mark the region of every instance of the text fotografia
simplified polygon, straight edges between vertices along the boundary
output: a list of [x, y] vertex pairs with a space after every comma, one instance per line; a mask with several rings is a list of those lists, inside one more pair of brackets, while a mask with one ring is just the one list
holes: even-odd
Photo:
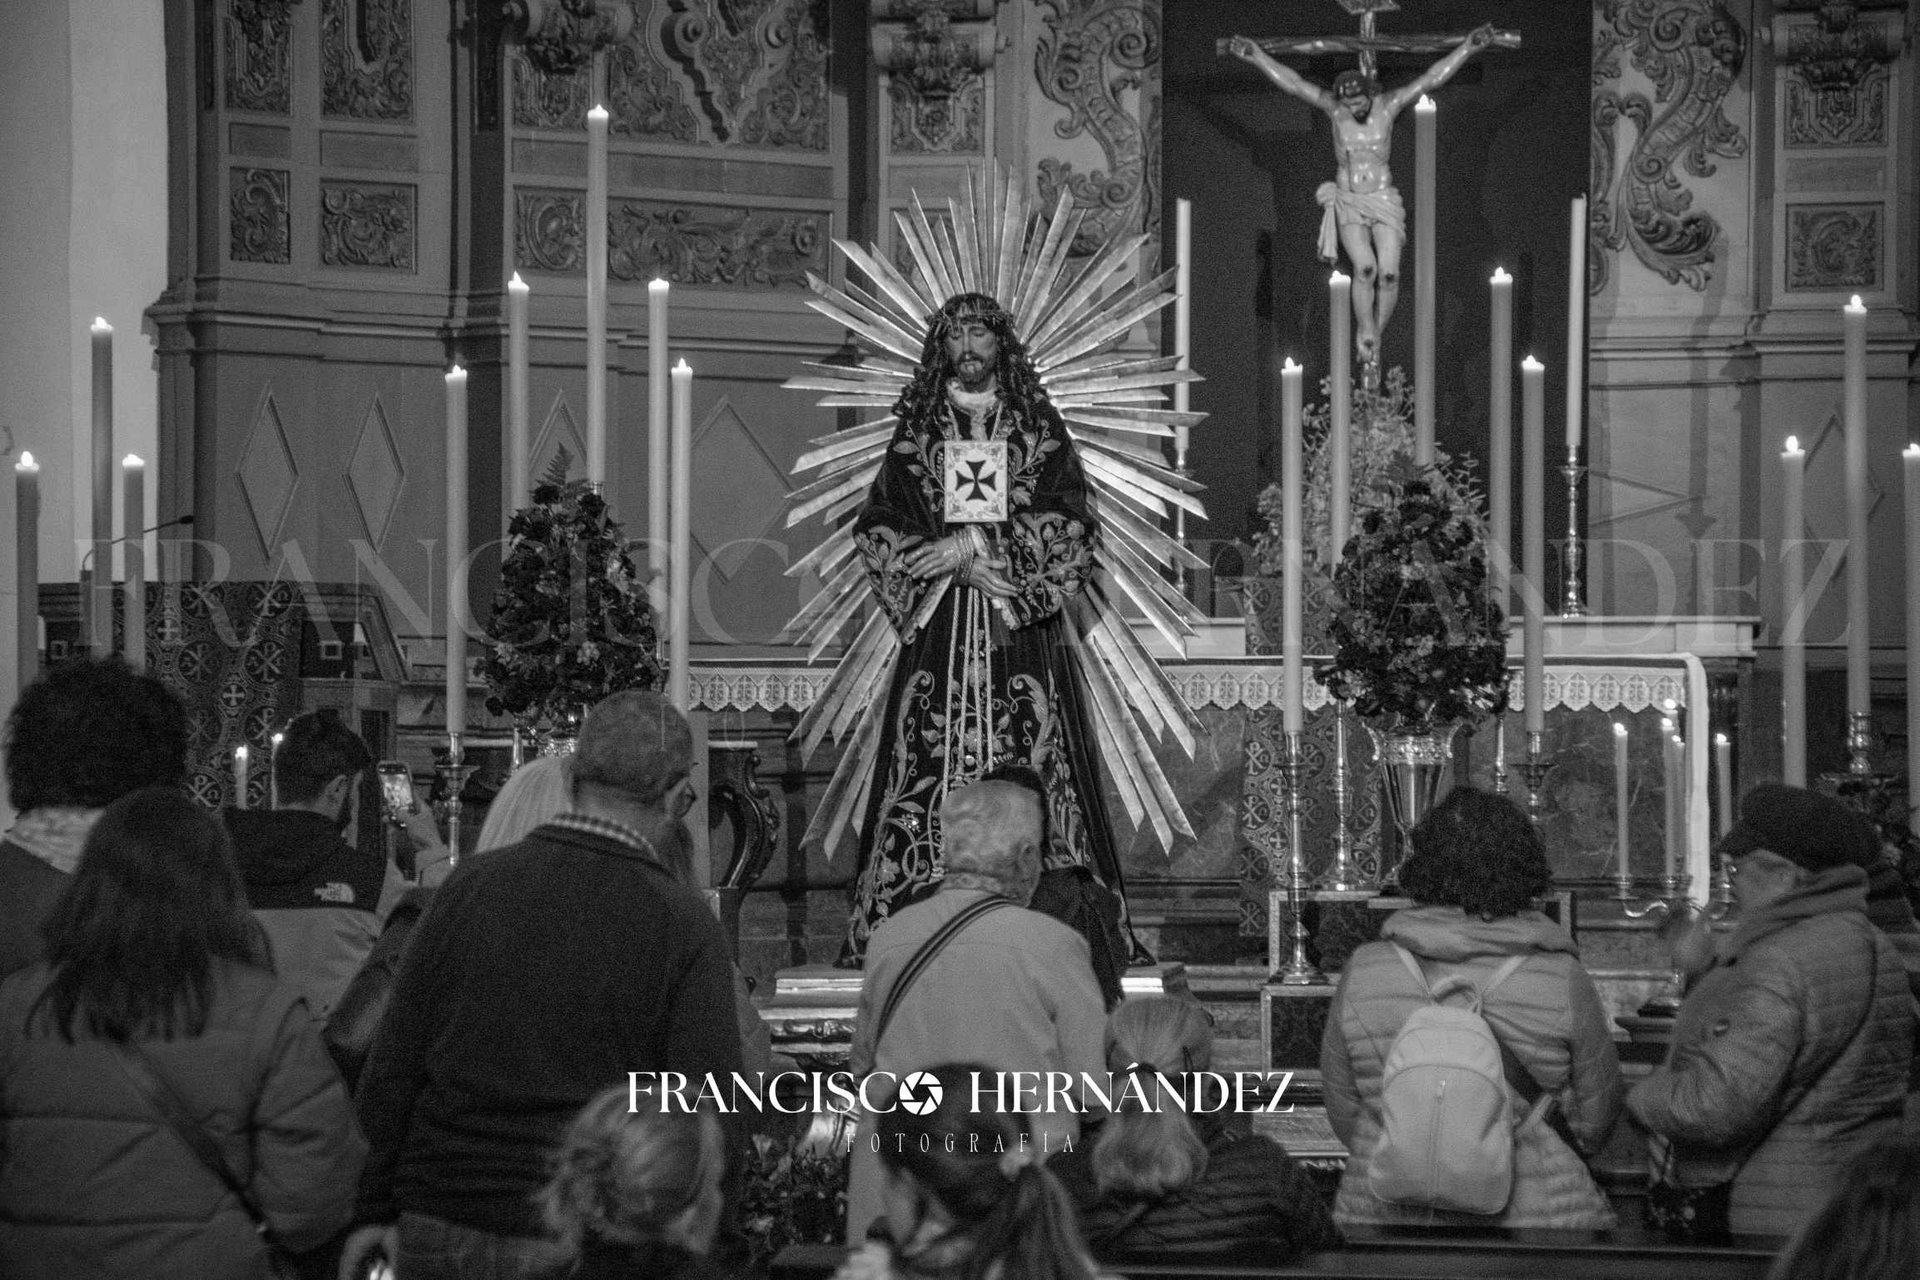
[[[973, 1113], [1075, 1114], [1091, 1112], [1290, 1113], [1294, 1107], [1285, 1100], [1294, 1072], [1199, 1071], [1171, 1074], [1131, 1068], [1119, 1073], [1004, 1071], [970, 1073], [968, 1107]], [[899, 1109], [919, 1116], [931, 1113], [943, 1099], [939, 1079], [924, 1071], [900, 1075], [880, 1070], [858, 1079], [851, 1072], [709, 1073], [699, 1076], [667, 1071], [629, 1073], [629, 1111], [656, 1108], [661, 1112], [709, 1110], [718, 1114], [771, 1111], [795, 1115], [864, 1111], [878, 1115]]]

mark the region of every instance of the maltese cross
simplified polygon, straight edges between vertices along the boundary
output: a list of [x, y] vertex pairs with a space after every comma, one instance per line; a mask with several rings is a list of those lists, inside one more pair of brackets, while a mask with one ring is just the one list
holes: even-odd
[[957, 485], [971, 486], [971, 490], [962, 495], [966, 501], [989, 501], [997, 487], [997, 472], [986, 469], [992, 464], [982, 459], [972, 459], [963, 464], [964, 472], [957, 477]]

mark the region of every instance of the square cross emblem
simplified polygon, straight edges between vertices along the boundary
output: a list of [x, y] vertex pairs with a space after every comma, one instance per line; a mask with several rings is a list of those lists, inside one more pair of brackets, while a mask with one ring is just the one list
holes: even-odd
[[943, 447], [943, 467], [945, 502], [945, 520], [949, 523], [994, 523], [1008, 519], [1007, 445], [1005, 441], [949, 441]]

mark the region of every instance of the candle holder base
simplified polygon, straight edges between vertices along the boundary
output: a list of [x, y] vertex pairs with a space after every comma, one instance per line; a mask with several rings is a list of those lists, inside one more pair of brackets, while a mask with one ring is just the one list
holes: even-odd
[[1274, 976], [1281, 985], [1292, 986], [1322, 985], [1326, 978], [1309, 958], [1307, 952], [1308, 934], [1304, 918], [1308, 892], [1302, 813], [1302, 790], [1304, 775], [1303, 733], [1297, 731], [1284, 733], [1284, 754], [1282, 769], [1287, 789], [1286, 801], [1289, 845], [1286, 887], [1290, 928], [1290, 957]]
[[1528, 791], [1527, 811], [1530, 820], [1537, 828], [1543, 816], [1545, 780], [1553, 765], [1543, 757], [1543, 732], [1529, 730], [1526, 760], [1519, 768]]
[[1563, 571], [1564, 593], [1560, 616], [1571, 618], [1586, 617], [1588, 613], [1584, 595], [1583, 561], [1584, 557], [1583, 534], [1579, 517], [1581, 489], [1587, 469], [1579, 463], [1578, 450], [1570, 447], [1566, 465], [1560, 470], [1567, 483], [1567, 533], [1563, 554]]
[[459, 735], [451, 735], [447, 754], [435, 763], [435, 771], [441, 780], [442, 808], [446, 823], [446, 836], [450, 867], [458, 867], [461, 853], [463, 793], [465, 783], [476, 767], [465, 763], [463, 743]]

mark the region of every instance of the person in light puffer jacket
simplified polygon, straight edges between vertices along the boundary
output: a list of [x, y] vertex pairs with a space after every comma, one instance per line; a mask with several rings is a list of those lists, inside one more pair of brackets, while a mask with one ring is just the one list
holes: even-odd
[[1703, 1186], [1732, 1179], [1730, 1226], [1734, 1234], [1789, 1235], [1841, 1184], [1858, 1153], [1899, 1129], [1913, 1050], [1915, 1015], [1907, 975], [1896, 946], [1870, 923], [1866, 912], [1867, 873], [1856, 862], [1858, 817], [1834, 798], [1775, 783], [1758, 787], [1743, 800], [1738, 823], [1721, 841], [1739, 911], [1739, 926], [1689, 992], [1678, 1015], [1668, 1061], [1632, 1089], [1627, 1105], [1638, 1124], [1673, 1142], [1682, 1185]]
[[[1400, 884], [1417, 905], [1389, 916], [1380, 940], [1358, 948], [1347, 964], [1328, 1017], [1321, 1055], [1328, 1118], [1350, 1153], [1333, 1211], [1336, 1224], [1416, 1224], [1578, 1229], [1610, 1229], [1617, 1219], [1582, 1158], [1602, 1146], [1619, 1117], [1623, 1086], [1606, 1013], [1567, 931], [1531, 905], [1552, 883], [1539, 835], [1521, 811], [1504, 798], [1463, 786], [1450, 793], [1412, 833], [1413, 852], [1399, 873]], [[1382, 1134], [1381, 1097], [1386, 1057], [1404, 1021], [1430, 1001], [1395, 951], [1394, 943], [1415, 954], [1433, 986], [1456, 974], [1481, 987], [1513, 955], [1527, 958], [1484, 1000], [1483, 1017], [1544, 1093], [1553, 1095], [1565, 1124], [1543, 1120], [1516, 1129], [1513, 1194], [1504, 1212], [1495, 1217], [1386, 1203], [1375, 1198], [1368, 1187], [1369, 1159]]]

